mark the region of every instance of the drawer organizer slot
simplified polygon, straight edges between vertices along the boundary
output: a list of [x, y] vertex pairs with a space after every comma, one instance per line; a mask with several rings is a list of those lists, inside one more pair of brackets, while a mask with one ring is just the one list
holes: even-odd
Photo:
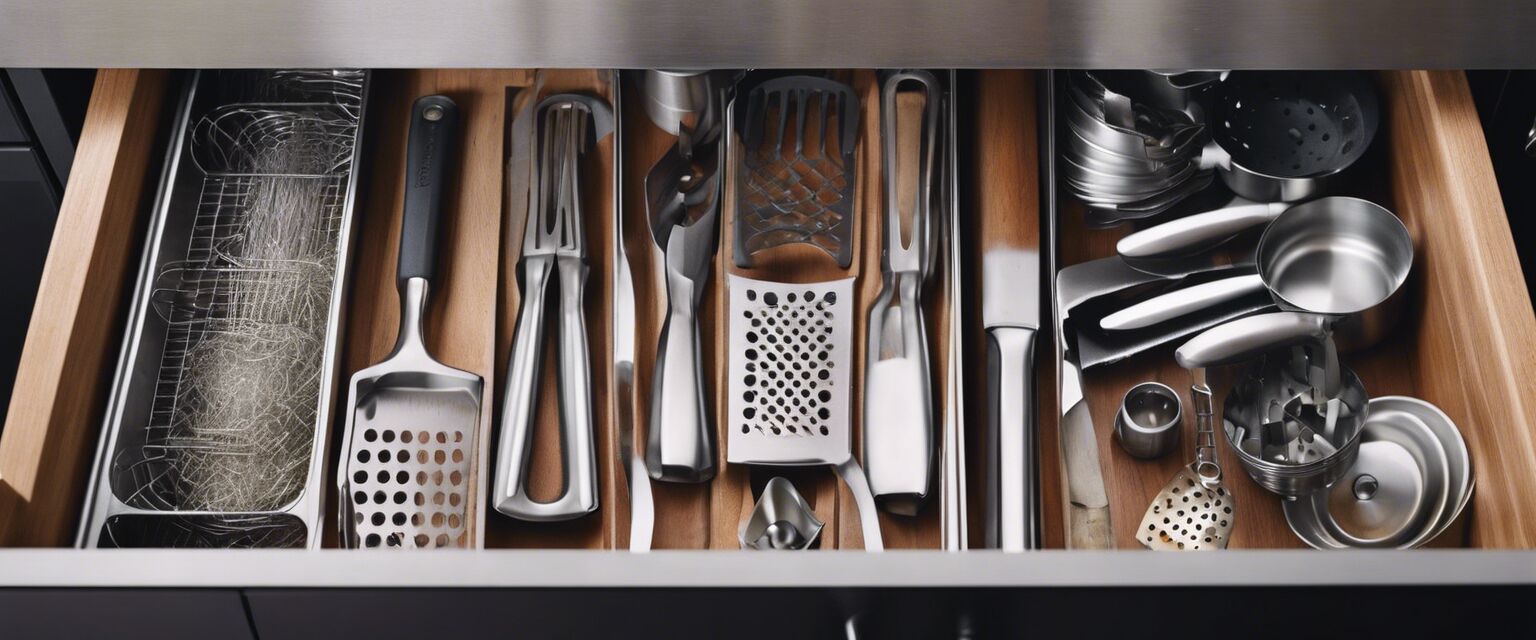
[[[1526, 498], [1536, 486], [1536, 448], [1530, 438], [1533, 416], [1526, 406], [1532, 378], [1524, 374], [1536, 355], [1530, 298], [1523, 286], [1478, 119], [1464, 76], [1458, 72], [1401, 72], [1374, 73], [1370, 79], [1379, 87], [1382, 124], [1371, 150], [1330, 185], [1329, 195], [1354, 196], [1375, 202], [1398, 215], [1411, 235], [1416, 254], [1398, 324], [1383, 341], [1360, 352], [1341, 354], [1343, 364], [1357, 373], [1370, 397], [1401, 395], [1424, 399], [1439, 407], [1457, 425], [1468, 446], [1476, 485], [1469, 506], [1431, 546], [1526, 549], [1536, 543]], [[1194, 420], [1189, 402], [1190, 374], [1170, 357], [1187, 336], [1114, 363], [1088, 368], [1081, 381], [1093, 422], [1102, 474], [1108, 495], [1115, 547], [1139, 549], [1141, 516], [1160, 487], [1191, 459], [1192, 433], [1188, 430], [1172, 454], [1151, 461], [1133, 458], [1111, 433], [1124, 394], [1143, 380], [1163, 383], [1185, 398], [1186, 423]], [[1227, 491], [1232, 491], [1241, 514], [1229, 548], [1298, 548], [1306, 546], [1287, 523], [1280, 498], [1260, 487], [1244, 473], [1221, 431], [1222, 402], [1242, 366], [1211, 369], [1216, 399], [1217, 435]], [[1107, 229], [1091, 226], [1081, 201], [1069, 194], [1064, 182], [1057, 186], [1057, 268], [1115, 255], [1117, 241], [1139, 226], [1128, 224]], [[1067, 482], [1061, 448], [1045, 448], [1044, 483]], [[1046, 532], [1051, 545], [1074, 546], [1070, 530], [1054, 526]], [[1057, 83], [1057, 122], [1067, 117], [1065, 84]], [[1058, 140], [1075, 133], [1053, 122]], [[1062, 436], [1052, 428], [1042, 438], [1055, 441]], [[1062, 491], [1048, 492], [1047, 501], [1061, 500]], [[1049, 513], [1070, 511], [1060, 502]], [[1059, 141], [1058, 153], [1070, 143]]]

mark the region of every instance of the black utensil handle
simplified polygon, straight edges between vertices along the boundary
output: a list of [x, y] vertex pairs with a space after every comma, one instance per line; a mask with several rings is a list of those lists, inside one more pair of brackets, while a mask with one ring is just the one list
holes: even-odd
[[442, 199], [447, 175], [447, 166], [455, 154], [458, 119], [458, 107], [450, 98], [440, 95], [420, 97], [413, 105], [408, 141], [402, 229], [396, 284], [403, 286], [409, 278], [432, 279], [435, 269], [436, 244]]

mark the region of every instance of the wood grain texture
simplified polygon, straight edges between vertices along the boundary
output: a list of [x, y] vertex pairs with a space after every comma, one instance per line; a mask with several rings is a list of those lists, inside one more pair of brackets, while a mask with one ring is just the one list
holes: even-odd
[[142, 232], [143, 211], [154, 188], [147, 184], [161, 163], [154, 154], [160, 130], [168, 74], [160, 71], [102, 70], [97, 75], [72, 168], [72, 176], [61, 204], [21, 358], [0, 445], [0, 539], [0, 546], [53, 546], [69, 544], [87, 477], [121, 333], [121, 301], [129, 286], [131, 257]]
[[1383, 87], [1387, 96], [1391, 174], [1400, 214], [1409, 225], [1417, 242], [1417, 283], [1421, 287], [1418, 329], [1405, 346], [1418, 353], [1414, 375], [1420, 396], [1438, 405], [1457, 423], [1470, 446], [1477, 483], [1469, 518], [1468, 542], [1475, 548], [1536, 548], [1536, 360], [1536, 323], [1480, 123], [1464, 74], [1448, 70], [1383, 73]]
[[[986, 70], [973, 74], [971, 137], [964, 140], [961, 153], [969, 153], [972, 175], [967, 177], [969, 204], [968, 213], [973, 213], [974, 247], [972, 262], [975, 295], [968, 330], [977, 337], [968, 353], [966, 403], [968, 411], [968, 481], [971, 548], [984, 548], [987, 497], [991, 489], [985, 480], [993, 457], [988, 449], [987, 432], [993, 399], [989, 397], [986, 379], [988, 348], [984, 334], [981, 299], [984, 252], [996, 248], [1042, 250], [1041, 233], [1036, 72], [1013, 70]], [[1040, 327], [1035, 337], [1036, 443], [1040, 466], [1039, 504], [1043, 544], [1060, 546], [1060, 481], [1055, 452], [1059, 450], [1054, 425], [1056, 398], [1052, 361], [1054, 350], [1048, 314], [1042, 313]]]
[[[1471, 547], [1531, 547], [1536, 541], [1536, 522], [1528, 509], [1536, 500], [1536, 447], [1533, 443], [1531, 392], [1536, 365], [1536, 327], [1471, 97], [1461, 72], [1390, 72], [1380, 76], [1387, 117], [1376, 148], [1355, 167], [1340, 194], [1367, 197], [1395, 210], [1409, 228], [1418, 247], [1406, 315], [1389, 339], [1367, 351], [1345, 355], [1342, 361], [1360, 376], [1372, 396], [1411, 395], [1436, 403], [1458, 424], [1472, 449], [1474, 473], [1482, 480], [1474, 496], [1469, 530]], [[1189, 407], [1189, 374], [1171, 361], [1176, 343], [1088, 373], [1084, 379], [1104, 465], [1117, 545], [1137, 549], [1134, 531], [1149, 501], [1178, 469], [1191, 459], [1192, 418], [1186, 420], [1184, 439], [1175, 453], [1153, 462], [1130, 458], [1112, 438], [1112, 420], [1124, 392], [1138, 382], [1155, 379], [1180, 391]], [[1303, 546], [1287, 527], [1278, 498], [1255, 485], [1239, 467], [1224, 438], [1219, 438], [1227, 485], [1237, 501], [1238, 520], [1231, 548], [1293, 548]], [[1080, 205], [1063, 193], [1061, 265], [1113, 255], [1114, 242], [1131, 229], [1085, 229]], [[1214, 373], [1219, 401], [1241, 368], [1230, 367]]]

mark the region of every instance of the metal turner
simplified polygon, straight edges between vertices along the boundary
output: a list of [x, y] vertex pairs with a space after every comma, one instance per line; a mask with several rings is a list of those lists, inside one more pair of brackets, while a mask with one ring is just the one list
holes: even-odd
[[458, 107], [446, 96], [428, 96], [415, 101], [407, 149], [407, 177], [397, 278], [402, 304], [400, 338], [390, 356], [383, 362], [355, 373], [351, 382], [339, 482], [343, 503], [341, 528], [343, 546], [351, 548], [414, 548], [461, 547], [469, 545], [469, 500], [483, 383], [480, 376], [438, 363], [426, 350], [423, 326], [430, 282], [435, 272], [437, 228], [448, 160], [454, 155]]
[[[533, 521], [556, 521], [578, 518], [599, 508], [591, 397], [591, 372], [583, 307], [586, 266], [579, 159], [586, 150], [615, 129], [610, 106], [595, 97], [562, 93], [542, 100], [535, 109], [536, 140], [534, 173], [519, 269], [523, 298], [518, 314], [501, 419], [502, 427], [493, 497], [496, 510], [516, 518]], [[532, 451], [532, 433], [548, 314], [546, 306], [551, 278], [558, 280], [558, 388], [564, 489], [562, 495], [549, 503], [536, 502], [527, 492], [527, 477]]]
[[840, 268], [849, 268], [852, 258], [853, 207], [855, 196], [855, 146], [860, 120], [859, 98], [850, 86], [827, 78], [799, 75], [769, 79], [747, 93], [744, 122], [739, 124], [743, 149], [735, 226], [735, 261], [739, 267], [752, 267], [752, 254], [784, 244], [803, 243], [816, 246], [835, 258]]

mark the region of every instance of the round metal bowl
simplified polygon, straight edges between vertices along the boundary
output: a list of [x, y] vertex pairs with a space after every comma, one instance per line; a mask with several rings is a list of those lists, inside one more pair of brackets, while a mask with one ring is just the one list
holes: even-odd
[[1389, 396], [1370, 400], [1370, 415], [1362, 429], [1360, 452], [1354, 464], [1327, 490], [1283, 504], [1288, 524], [1298, 537], [1311, 546], [1320, 549], [1371, 548], [1415, 548], [1428, 543], [1451, 527], [1468, 504], [1475, 485], [1467, 446], [1457, 427], [1441, 410], [1426, 401], [1404, 396]]

